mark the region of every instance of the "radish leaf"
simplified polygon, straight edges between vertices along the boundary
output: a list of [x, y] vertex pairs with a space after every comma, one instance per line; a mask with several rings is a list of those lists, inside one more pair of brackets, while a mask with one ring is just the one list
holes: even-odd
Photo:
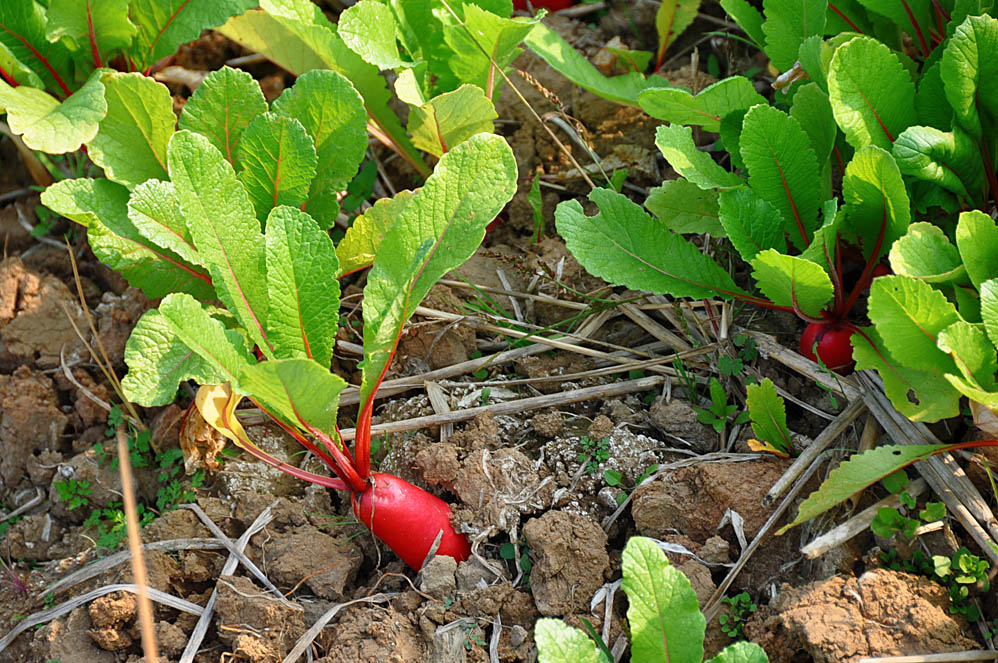
[[397, 193], [395, 197], [377, 200], [372, 207], [356, 218], [336, 248], [340, 269], [340, 276], [360, 270], [371, 265], [386, 234], [400, 216], [415, 194], [410, 191], [404, 190]]
[[889, 254], [891, 267], [895, 274], [919, 279], [931, 283], [952, 283], [966, 278], [966, 270], [962, 263], [958, 250], [939, 227], [926, 222], [918, 222], [910, 225], [907, 233], [896, 241], [892, 246]]
[[591, 639], [579, 629], [570, 626], [558, 619], [542, 618], [535, 623], [535, 638], [538, 649], [538, 663], [565, 663], [569, 661], [581, 663], [603, 663], [604, 659]]
[[304, 359], [279, 359], [245, 366], [240, 377], [240, 385], [249, 393], [261, 401], [271, 410], [281, 415], [285, 420], [305, 430], [317, 430], [332, 436], [335, 432], [339, 394], [347, 386], [344, 380], [316, 362]]
[[819, 317], [826, 306], [834, 297], [834, 288], [828, 275], [818, 264], [799, 257], [782, 254], [774, 249], [768, 249], [759, 253], [751, 262], [753, 269], [753, 277], [757, 282], [758, 287], [769, 300], [778, 305], [795, 307], [809, 317]]
[[92, 46], [98, 54], [99, 62], [93, 62], [93, 66], [98, 67], [102, 66], [103, 56], [110, 52], [128, 47], [136, 33], [136, 29], [129, 19], [129, 0], [105, 0], [101, 2], [94, 0], [51, 0], [47, 14], [46, 35], [49, 41], [64, 40], [72, 50], [90, 52]]
[[785, 71], [792, 68], [797, 58], [799, 47], [806, 38], [823, 34], [825, 25], [826, 0], [763, 0], [763, 11], [766, 18], [761, 28], [766, 37], [765, 52], [780, 71]]
[[662, 65], [666, 51], [689, 26], [697, 16], [701, 0], [664, 0], [659, 6], [656, 16], [655, 23], [659, 41], [657, 58], [658, 68]]
[[257, 6], [259, 0], [130, 0], [130, 15], [137, 29], [137, 33], [130, 52], [131, 58], [137, 69], [144, 69], [176, 51], [180, 45], [197, 39], [205, 29], [215, 28], [226, 22], [229, 18]]
[[160, 247], [171, 250], [193, 265], [204, 266], [201, 257], [193, 243], [186, 221], [180, 209], [173, 183], [152, 179], [135, 187], [128, 201], [128, 216], [140, 233], [151, 240]]
[[979, 195], [984, 176], [979, 153], [972, 139], [957, 126], [949, 133], [931, 127], [913, 126], [908, 128], [899, 135], [893, 146], [893, 154], [900, 172], [916, 179], [936, 184], [966, 199], [973, 193]]
[[970, 279], [975, 287], [980, 288], [985, 281], [998, 277], [998, 229], [998, 225], [986, 214], [977, 210], [960, 214], [956, 232], [956, 243]]
[[202, 134], [212, 142], [233, 166], [237, 166], [237, 148], [243, 133], [255, 117], [267, 111], [267, 103], [259, 86], [249, 73], [225, 66], [208, 75], [186, 102], [179, 118], [179, 128]]
[[643, 110], [653, 117], [674, 124], [702, 126], [706, 131], [719, 133], [722, 119], [734, 111], [746, 110], [752, 106], [767, 101], [756, 90], [751, 81], [741, 76], [732, 76], [706, 87], [695, 96], [686, 90], [678, 88], [654, 88], [641, 92], [638, 99]]
[[678, 125], [658, 126], [656, 133], [656, 144], [671, 167], [679, 174], [703, 189], [731, 189], [744, 187], [745, 183], [740, 177], [725, 170], [711, 159], [710, 155], [697, 149], [693, 141], [691, 128]]
[[672, 179], [664, 182], [659, 186], [650, 190], [644, 204], [646, 208], [660, 220], [667, 228], [679, 234], [696, 233], [709, 233], [714, 236], [722, 237], [727, 233], [719, 218], [718, 195], [715, 191], [702, 189], [685, 179]]
[[374, 0], [362, 0], [342, 11], [338, 21], [338, 33], [348, 47], [360, 56], [364, 61], [381, 69], [392, 69], [410, 64], [401, 58], [397, 44], [398, 36], [395, 17], [390, 7]]
[[786, 244], [783, 219], [775, 208], [751, 189], [740, 189], [722, 192], [719, 197], [720, 205], [720, 220], [731, 243], [746, 262], [750, 262], [763, 250], [774, 249], [782, 253], [786, 251]]
[[905, 233], [911, 218], [911, 207], [903, 180], [895, 162], [889, 153], [875, 146], [867, 146], [858, 150], [847, 167], [843, 181], [843, 196], [845, 200], [845, 220], [842, 226], [842, 233], [853, 239], [862, 247], [864, 257], [869, 259], [876, 249], [880, 249], [872, 260], [877, 260], [888, 251], [893, 242]]
[[23, 136], [24, 142], [28, 147], [52, 154], [58, 154], [75, 151], [84, 143], [89, 141], [97, 134], [99, 122], [107, 111], [100, 71], [95, 71], [84, 85], [69, 98], [61, 102], [43, 90], [26, 86], [12, 87], [0, 79], [0, 109], [6, 109], [7, 122], [12, 132]]
[[494, 133], [493, 122], [498, 116], [492, 103], [486, 97], [482, 89], [472, 85], [463, 85], [456, 90], [438, 95], [421, 106], [411, 106], [408, 129], [412, 136], [413, 143], [416, 147], [439, 157], [459, 143], [476, 133]]
[[310, 184], [316, 175], [317, 157], [312, 139], [297, 120], [267, 112], [255, 117], [242, 135], [237, 152], [240, 169], [238, 176], [253, 203], [258, 220], [264, 221], [271, 208], [281, 205], [299, 206], [306, 201]]
[[956, 122], [971, 136], [979, 140], [988, 135], [993, 138], [998, 128], [998, 58], [993, 57], [998, 50], [998, 19], [988, 16], [970, 16], [957, 28], [942, 56], [940, 74], [947, 99], [954, 110]]
[[753, 432], [758, 439], [769, 444], [785, 455], [789, 455], [793, 450], [793, 444], [786, 422], [785, 403], [777, 392], [774, 384], [771, 379], [765, 378], [759, 384], [750, 385], [746, 388], [747, 396], [747, 406], [752, 425]]

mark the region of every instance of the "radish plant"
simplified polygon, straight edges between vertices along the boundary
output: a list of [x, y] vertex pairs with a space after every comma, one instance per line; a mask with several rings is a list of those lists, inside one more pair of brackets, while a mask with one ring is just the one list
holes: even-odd
[[[61, 181], [43, 193], [43, 204], [86, 227], [94, 253], [161, 304], [141, 317], [126, 346], [127, 373], [122, 382], [127, 397], [143, 406], [172, 403], [180, 382], [191, 380], [203, 385], [195, 401], [205, 421], [252, 455], [299, 478], [351, 493], [354, 513], [411, 566], [419, 569], [430, 550], [462, 559], [469, 554], [467, 541], [450, 526], [447, 503], [396, 477], [371, 472], [370, 433], [375, 394], [386, 373], [406, 321], [436, 280], [465, 261], [481, 243], [486, 228], [515, 192], [516, 168], [511, 150], [502, 138], [487, 134], [474, 135], [444, 154], [422, 188], [376, 204], [348, 233], [337, 249], [325, 231], [337, 211], [335, 194], [356, 171], [366, 147], [365, 112], [361, 98], [346, 79], [330, 70], [305, 73], [268, 109], [257, 84], [247, 75], [226, 68], [211, 75], [186, 105], [176, 132], [170, 126], [162, 140], [164, 178], [125, 183], [106, 178]], [[339, 276], [372, 263], [363, 300], [364, 344], [358, 435], [352, 450], [341, 440], [337, 427], [337, 401], [346, 383], [329, 369], [339, 318]], [[248, 398], [332, 470], [333, 476], [316, 474], [282, 463], [259, 449], [243, 430], [234, 411], [242, 398]]]
[[198, 38], [204, 29], [218, 27], [231, 17], [258, 5], [256, 0], [115, 0], [100, 2], [93, 0], [54, 0], [45, 3], [34, 0], [5, 0], [0, 3], [0, 111], [6, 110], [9, 127], [31, 148], [50, 153], [72, 152], [87, 144], [97, 165], [103, 165], [99, 157], [107, 138], [98, 134], [98, 125], [114, 101], [104, 97], [115, 93], [104, 89], [109, 67], [128, 72], [148, 72], [156, 63], [173, 54], [181, 44]]

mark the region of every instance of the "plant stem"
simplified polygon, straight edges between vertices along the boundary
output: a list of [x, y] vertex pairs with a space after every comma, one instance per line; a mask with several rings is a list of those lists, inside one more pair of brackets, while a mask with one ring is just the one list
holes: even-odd
[[837, 311], [838, 317], [845, 318], [851, 310], [862, 291], [863, 291], [871, 284], [874, 267], [879, 259], [886, 231], [887, 219], [886, 200], [883, 204], [882, 219], [881, 227], [873, 250], [865, 265], [861, 275], [841, 310]]

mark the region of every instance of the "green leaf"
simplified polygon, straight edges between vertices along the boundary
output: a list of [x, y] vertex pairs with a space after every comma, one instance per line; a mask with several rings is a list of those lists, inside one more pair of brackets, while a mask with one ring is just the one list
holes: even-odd
[[817, 225], [817, 214], [820, 201], [819, 168], [810, 139], [797, 121], [776, 108], [766, 105], [758, 105], [749, 110], [745, 117], [740, 140], [740, 153], [749, 173], [749, 185], [759, 196], [773, 205], [783, 217], [785, 230], [794, 244], [800, 247], [807, 245]]
[[[951, 376], [947, 376], [954, 387], [974, 400], [981, 400], [979, 396], [981, 392], [994, 392], [996, 388], [996, 375], [998, 375], [998, 356], [995, 345], [991, 343], [982, 327], [960, 320], [941, 331], [938, 338], [938, 348], [949, 354], [959, 370], [964, 381], [954, 380]], [[964, 384], [971, 386], [970, 394], [960, 387]]]
[[892, 245], [889, 256], [892, 271], [896, 274], [923, 280], [929, 283], [951, 283], [965, 278], [966, 272], [957, 249], [939, 227], [927, 222], [918, 222], [910, 225], [907, 233]]
[[981, 315], [988, 335], [994, 345], [998, 347], [998, 279], [992, 279], [981, 284], [980, 288], [981, 302]]
[[168, 166], [180, 206], [186, 219], [195, 245], [207, 265], [219, 297], [245, 328], [252, 341], [268, 356], [274, 355], [265, 335], [268, 305], [263, 237], [249, 197], [222, 154], [207, 138], [195, 133], [179, 131], [171, 139], [168, 151]]
[[831, 61], [828, 79], [829, 94], [835, 119], [850, 145], [856, 149], [871, 144], [890, 152], [894, 140], [907, 128], [915, 124], [917, 120], [914, 103], [915, 87], [910, 76], [896, 55], [889, 48], [873, 38], [856, 37], [837, 49]]
[[[843, 180], [843, 196], [845, 200], [845, 221], [841, 230], [861, 244], [864, 256], [868, 258], [879, 248], [876, 258], [886, 253], [893, 242], [906, 232], [911, 218], [911, 208], [906, 189], [897, 166], [890, 154], [879, 148], [871, 145], [858, 150], [846, 168]], [[877, 244], [878, 238], [882, 238], [878, 248]]]
[[128, 216], [140, 233], [160, 247], [171, 250], [191, 264], [202, 266], [203, 262], [194, 245], [178, 202], [173, 183], [153, 179], [138, 185], [133, 191], [128, 203]]
[[512, 151], [504, 139], [488, 134], [478, 134], [463, 142], [441, 158], [431, 176], [412, 199], [384, 238], [368, 277], [363, 303], [365, 356], [362, 364], [361, 403], [366, 403], [378, 386], [391, 358], [405, 323], [433, 284], [446, 273], [463, 263], [479, 246], [484, 236], [485, 226], [492, 221], [514, 194], [516, 185], [516, 166]]
[[391, 96], [378, 69], [362, 60], [359, 56], [349, 49], [314, 4], [307, 5], [313, 12], [312, 20], [295, 19], [290, 11], [281, 16], [273, 12], [268, 3], [264, 3], [269, 11], [249, 11], [230, 20], [217, 31], [252, 51], [262, 55], [293, 74], [300, 76], [314, 69], [330, 69], [346, 77], [363, 97], [366, 110], [382, 132], [386, 133], [421, 173], [430, 172], [412, 145], [390, 105]]
[[685, 575], [670, 565], [664, 553], [653, 540], [643, 537], [631, 537], [625, 546], [622, 557], [623, 571], [622, 587], [628, 597], [629, 605], [627, 615], [631, 628], [631, 656], [637, 661], [668, 661], [672, 663], [701, 663], [703, 656], [703, 644], [706, 622], [699, 609], [697, 597]]
[[753, 276], [759, 288], [771, 302], [784, 306], [795, 306], [808, 316], [818, 318], [826, 306], [834, 297], [834, 287], [829, 276], [820, 265], [799, 257], [782, 254], [774, 249], [768, 249], [761, 252], [752, 260]]
[[661, 186], [651, 189], [643, 205], [672, 231], [680, 234], [697, 233], [709, 233], [714, 236], [722, 237], [727, 233], [718, 218], [718, 194], [714, 191], [704, 190], [684, 179], [666, 180]]
[[[69, 49], [61, 42], [49, 42], [46, 35], [46, 4], [30, 0], [4, 0], [0, 5], [0, 44], [4, 53], [41, 78], [45, 82], [36, 86], [53, 90], [59, 89], [65, 96], [71, 92], [65, 83], [72, 82], [73, 69]], [[22, 84], [28, 81], [15, 75], [15, 80]]]
[[877, 14], [888, 17], [899, 28], [911, 36], [916, 45], [921, 42], [915, 40], [920, 35], [928, 45], [929, 29], [933, 27], [932, 19], [933, 15], [931, 11], [932, 7], [931, 0], [858, 0], [866, 9]]
[[902, 174], [939, 185], [967, 199], [971, 191], [977, 193], [981, 191], [984, 175], [978, 150], [972, 139], [964, 132], [958, 128], [951, 132], [945, 132], [931, 127], [911, 126], [899, 135], [893, 146], [893, 155]]
[[674, 124], [701, 126], [707, 131], [716, 133], [720, 131], [721, 121], [724, 117], [735, 111], [746, 110], [752, 106], [766, 101], [756, 90], [751, 81], [741, 76], [731, 76], [711, 85], [699, 92], [695, 97], [687, 91], [679, 88], [653, 88], [639, 93], [638, 100], [643, 110], [653, 117]]
[[236, 165], [237, 147], [244, 132], [254, 118], [267, 111], [267, 103], [258, 84], [249, 73], [225, 66], [208, 75], [187, 101], [180, 116], [178, 128], [202, 134], [214, 144], [231, 164]]
[[558, 231], [565, 240], [569, 250], [588, 272], [611, 283], [621, 284], [633, 289], [693, 298], [719, 297], [726, 299], [744, 293], [721, 267], [692, 243], [667, 229], [624, 195], [597, 187], [590, 192], [589, 199], [598, 205], [600, 212], [594, 216], [587, 216], [579, 202], [574, 200], [563, 202], [556, 208], [555, 217]]
[[306, 213], [291, 207], [281, 206], [271, 211], [266, 224], [266, 262], [269, 303], [267, 325], [268, 339], [273, 344], [277, 357], [303, 357], [312, 359], [324, 368], [330, 365], [338, 322], [340, 288], [337, 279], [339, 265], [332, 241]]
[[750, 189], [733, 190], [720, 193], [720, 220], [731, 243], [746, 262], [752, 261], [761, 250], [774, 249], [781, 253], [785, 252], [786, 246], [783, 218], [773, 205], [759, 197], [755, 191]]
[[524, 40], [531, 50], [556, 70], [575, 84], [605, 99], [619, 103], [638, 106], [638, 94], [645, 89], [670, 86], [666, 80], [655, 76], [646, 77], [635, 72], [613, 77], [606, 77], [583, 56], [555, 32], [543, 24], [537, 24]]
[[592, 640], [584, 633], [578, 629], [569, 626], [559, 619], [541, 618], [535, 623], [535, 638], [538, 650], [538, 663], [565, 663], [569, 661], [580, 663], [600, 663], [599, 652]]
[[720, 5], [729, 16], [739, 25], [749, 38], [762, 51], [767, 39], [762, 27], [764, 18], [758, 9], [745, 0], [721, 0]]
[[316, 176], [312, 181], [304, 209], [325, 229], [332, 227], [339, 213], [338, 193], [344, 189], [357, 172], [367, 147], [367, 116], [361, 96], [343, 75], [327, 70], [314, 70], [299, 76], [292, 88], [286, 89], [273, 105], [273, 113], [298, 120], [312, 139], [317, 156]]
[[375, 0], [362, 0], [341, 12], [338, 22], [338, 33], [346, 44], [365, 61], [381, 69], [393, 69], [407, 64], [400, 56], [397, 43], [398, 36], [395, 17], [390, 7]]
[[138, 73], [114, 73], [103, 76], [107, 113], [100, 123], [100, 130], [88, 144], [89, 154], [95, 163], [103, 168], [107, 177], [131, 189], [149, 179], [167, 179], [166, 158], [167, 146], [176, 124], [171, 95], [166, 86]]
[[445, 28], [444, 38], [452, 53], [446, 62], [459, 83], [470, 83], [486, 90], [490, 88], [490, 82], [495, 81], [493, 99], [495, 99], [502, 80], [485, 54], [488, 53], [498, 66], [505, 70], [522, 51], [517, 47], [539, 24], [536, 18], [505, 18], [469, 2], [464, 8], [464, 20], [467, 30], [459, 25]]
[[655, 24], [659, 40], [657, 62], [660, 67], [667, 50], [675, 41], [689, 26], [696, 17], [701, 3], [700, 0], [665, 0], [659, 6], [656, 16]]
[[202, 269], [187, 263], [178, 255], [157, 245], [142, 235], [129, 219], [127, 206], [129, 195], [126, 188], [107, 179], [82, 179], [61, 180], [42, 193], [42, 203], [51, 210], [87, 227], [89, 242], [97, 259], [123, 275], [130, 284], [141, 289], [149, 298], [160, 298], [172, 292], [184, 291], [200, 298], [213, 298], [215, 294], [208, 276]]
[[301, 124], [295, 119], [268, 112], [256, 116], [243, 134], [238, 147], [238, 161], [240, 165], [239, 180], [245, 188], [255, 209], [257, 218], [263, 221], [273, 207], [281, 205], [299, 206], [306, 200], [312, 179], [316, 176], [317, 156], [312, 140]]
[[810, 83], [800, 87], [794, 95], [790, 116], [798, 122], [807, 134], [819, 165], [824, 164], [830, 159], [837, 131], [828, 95], [815, 83]]
[[975, 286], [980, 288], [982, 283], [998, 276], [998, 225], [986, 214], [978, 210], [961, 213], [956, 230], [956, 243], [970, 279]]
[[[923, 371], [902, 364], [885, 346], [874, 328], [867, 328], [864, 333], [877, 345], [873, 346], [859, 334], [852, 335], [853, 353], [857, 370], [866, 369], [877, 370], [883, 382], [885, 393], [899, 412], [913, 421], [932, 422], [960, 415], [960, 395], [945, 378], [943, 370]], [[955, 370], [951, 361], [949, 367]]]
[[765, 378], [759, 383], [747, 386], [747, 405], [755, 436], [761, 441], [765, 442], [786, 453], [790, 453], [794, 448], [786, 422], [785, 403], [779, 395], [773, 382], [769, 378]]
[[372, 264], [385, 235], [415, 195], [411, 191], [403, 190], [390, 199], [384, 198], [377, 200], [373, 206], [355, 219], [336, 248], [340, 266], [340, 276], [360, 270]]
[[937, 346], [938, 332], [960, 319], [956, 309], [942, 294], [923, 281], [901, 276], [886, 276], [875, 279], [870, 288], [869, 315], [893, 357], [901, 359], [906, 366], [924, 371], [946, 371], [952, 367], [951, 361]]
[[792, 68], [797, 58], [799, 48], [805, 39], [815, 35], [820, 36], [824, 33], [826, 1], [818, 0], [763, 0], [763, 13], [766, 19], [761, 28], [766, 36], [765, 51], [779, 71], [785, 71]]
[[915, 100], [916, 115], [920, 124], [930, 126], [942, 130], [949, 130], [953, 123], [953, 110], [947, 99], [941, 75], [941, 61], [938, 61], [924, 70], [918, 82]]
[[438, 157], [472, 135], [479, 133], [494, 133], [493, 121], [499, 117], [492, 103], [485, 95], [480, 87], [465, 84], [453, 91], [438, 95], [420, 107], [411, 107], [408, 128], [415, 146]]
[[227, 331], [221, 321], [210, 316], [200, 303], [185, 293], [173, 293], [162, 299], [158, 309], [160, 314], [167, 320], [172, 331], [180, 341], [203, 359], [225, 382], [230, 382], [235, 390], [242, 391], [239, 377], [243, 369], [251, 363], [251, 359], [238, 335]]
[[107, 111], [100, 72], [95, 71], [83, 86], [67, 99], [61, 102], [42, 90], [25, 86], [13, 87], [0, 80], [0, 108], [7, 111], [7, 122], [12, 132], [23, 136], [24, 143], [29, 147], [51, 154], [58, 154], [75, 151], [83, 144], [91, 140], [97, 133], [99, 123]]
[[130, 0], [130, 15], [138, 30], [129, 57], [136, 70], [142, 70], [175, 52], [180, 45], [197, 39], [204, 30], [219, 27], [231, 17], [242, 13], [258, 5], [260, 0]]
[[656, 129], [656, 144], [672, 168], [683, 177], [703, 189], [732, 189], [744, 186], [744, 182], [738, 176], [723, 169], [708, 154], [697, 149], [692, 137], [692, 128], [678, 125], [662, 125]]
[[45, 84], [39, 76], [13, 54], [6, 44], [0, 41], [0, 68], [15, 82], [19, 85], [25, 85], [37, 88], [42, 88]]
[[347, 385], [343, 379], [311, 360], [298, 358], [288, 358], [268, 361], [244, 367], [240, 377], [240, 385], [250, 394], [262, 401], [267, 409], [277, 413], [286, 420], [306, 430], [318, 430], [329, 435], [335, 435], [339, 394]]
[[148, 407], [170, 404], [174, 399], [180, 383], [192, 379], [201, 384], [214, 384], [224, 379], [221, 373], [180, 341], [174, 332], [169, 320], [155, 308], [146, 312], [137, 323], [126, 343], [124, 358], [128, 371], [122, 380], [122, 387], [127, 399], [139, 405]]
[[969, 16], [956, 30], [943, 52], [940, 73], [947, 98], [954, 111], [956, 121], [968, 134], [979, 140], [986, 134], [993, 136], [998, 127], [998, 58], [993, 56], [998, 50], [998, 19], [988, 16]]
[[103, 66], [105, 58], [113, 52], [129, 46], [136, 31], [135, 26], [128, 20], [128, 0], [51, 0], [48, 10], [46, 31], [49, 41], [65, 40], [73, 51], [84, 50], [93, 57], [93, 50], [96, 49], [98, 60], [92, 62], [94, 67]]
[[832, 508], [855, 494], [885, 477], [917, 461], [923, 460], [938, 452], [946, 449], [948, 445], [883, 445], [851, 457], [829, 473], [828, 477], [817, 490], [813, 493], [800, 505], [797, 516], [794, 521], [778, 530], [778, 535]]
[[739, 641], [727, 646], [707, 663], [768, 663], [768, 658], [764, 650], [758, 645], [754, 643], [746, 641]]

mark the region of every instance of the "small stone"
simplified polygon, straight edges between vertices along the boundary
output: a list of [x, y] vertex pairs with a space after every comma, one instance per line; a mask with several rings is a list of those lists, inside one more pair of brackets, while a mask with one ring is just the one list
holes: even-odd
[[463, 594], [487, 587], [490, 580], [496, 576], [493, 573], [483, 566], [477, 558], [472, 557], [458, 565], [456, 575], [457, 588], [458, 594]]
[[438, 555], [429, 561], [420, 573], [420, 590], [438, 599], [444, 599], [450, 597], [454, 597], [457, 591], [457, 582], [455, 576], [458, 564], [453, 557]]
[[713, 564], [724, 564], [730, 562], [730, 545], [728, 541], [718, 536], [713, 536], [706, 541], [697, 555], [706, 562]]
[[536, 606], [541, 615], [558, 616], [587, 610], [590, 598], [601, 585], [609, 565], [606, 533], [586, 515], [564, 511], [549, 511], [540, 517], [529, 520], [522, 530], [530, 548], [530, 555], [534, 562], [531, 574], [531, 588]]

